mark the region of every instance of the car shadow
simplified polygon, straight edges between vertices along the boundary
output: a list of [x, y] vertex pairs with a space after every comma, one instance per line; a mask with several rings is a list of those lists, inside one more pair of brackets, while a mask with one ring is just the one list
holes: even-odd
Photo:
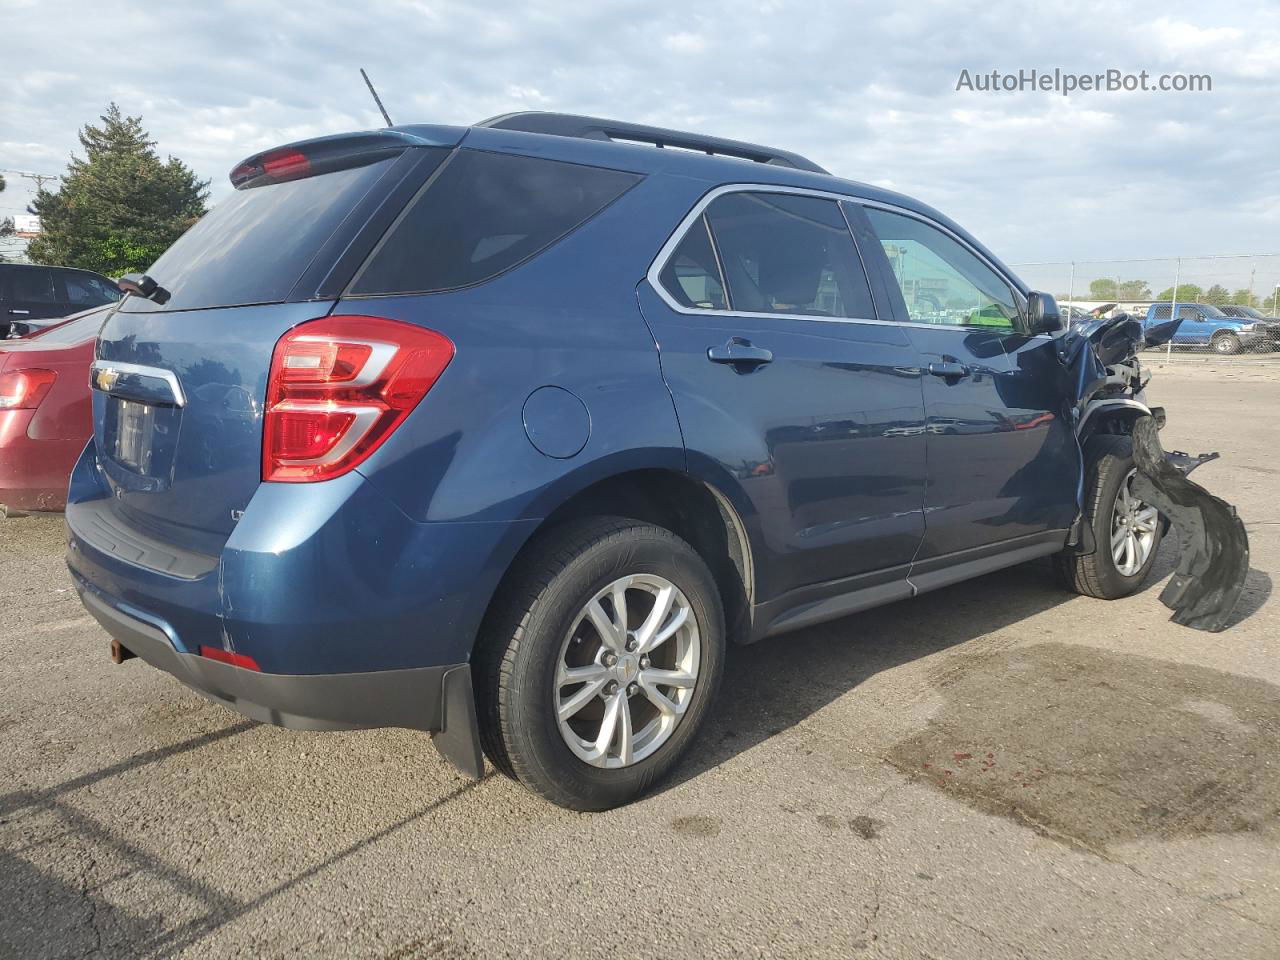
[[[968, 644], [975, 655], [1009, 648], [1027, 635], [1008, 631], [1067, 602], [1106, 605], [1106, 601], [1078, 598], [1058, 584], [1049, 561], [1040, 559], [914, 598], [729, 651], [721, 689], [699, 746], [662, 789], [670, 789], [797, 725], [880, 672]], [[1260, 610], [1271, 594], [1271, 578], [1256, 568], [1251, 573], [1229, 626], [1240, 623]], [[1177, 544], [1166, 539], [1150, 574], [1137, 594], [1158, 590], [1177, 564]], [[1166, 620], [1168, 612], [1159, 606], [1157, 616]]]
[[[166, 923], [161, 915], [126, 909], [104, 897], [99, 880], [86, 871], [80, 884], [73, 884], [24, 858], [25, 847], [0, 851], [0, 895], [12, 909], [0, 910], [0, 954], [6, 956], [47, 955], [127, 955], [137, 957], [166, 957], [181, 953], [228, 924], [255, 911], [321, 873], [417, 823], [431, 818], [446, 806], [465, 797], [494, 774], [445, 788], [439, 795], [378, 830], [370, 832], [250, 898], [223, 891], [192, 870], [157, 856], [111, 824], [85, 812], [73, 799], [76, 793], [152, 765], [203, 751], [261, 725], [244, 720], [168, 746], [148, 751], [44, 789], [19, 789], [0, 796], [0, 823], [51, 817], [64, 827], [58, 840], [81, 857], [92, 850], [106, 850], [125, 867], [122, 875], [145, 874], [199, 907], [192, 916], [176, 924]], [[86, 860], [92, 865], [100, 858], [89, 853]], [[44, 842], [38, 838], [27, 845], [34, 847]]]

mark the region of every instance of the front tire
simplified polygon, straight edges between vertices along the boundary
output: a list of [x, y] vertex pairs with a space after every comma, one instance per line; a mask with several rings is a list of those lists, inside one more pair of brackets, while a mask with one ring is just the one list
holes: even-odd
[[1213, 350], [1217, 353], [1223, 355], [1233, 355], [1239, 353], [1242, 347], [1241, 342], [1234, 333], [1227, 332], [1225, 333], [1220, 333], [1214, 336], [1211, 343]]
[[1132, 454], [1132, 438], [1124, 435], [1097, 435], [1089, 440], [1084, 450], [1087, 473], [1084, 519], [1091, 526], [1096, 547], [1092, 554], [1082, 556], [1066, 552], [1056, 555], [1055, 564], [1060, 578], [1067, 588], [1083, 595], [1101, 599], [1118, 599], [1136, 591], [1151, 571], [1160, 544], [1163, 526], [1158, 511], [1134, 497], [1131, 484], [1137, 473]]
[[607, 810], [634, 800], [671, 771], [701, 726], [721, 678], [725, 643], [722, 605], [713, 577], [700, 556], [680, 538], [664, 528], [620, 518], [591, 518], [555, 528], [533, 545], [501, 587], [502, 593], [486, 620], [476, 652], [475, 675], [484, 750], [496, 768], [557, 805], [584, 811]]

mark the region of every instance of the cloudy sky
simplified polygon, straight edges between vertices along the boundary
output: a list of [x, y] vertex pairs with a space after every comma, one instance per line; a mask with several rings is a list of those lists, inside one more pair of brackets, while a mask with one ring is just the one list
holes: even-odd
[[[1280, 7], [1269, 0], [1238, 0], [1230, 4], [1137, 2], [1120, 13], [1114, 3], [854, 2], [746, 0], [469, 3], [452, 0], [149, 3], [0, 0], [0, 37], [8, 69], [0, 104], [0, 168], [61, 173], [79, 128], [115, 99], [127, 113], [141, 114], [162, 152], [177, 155], [213, 181], [214, 200], [227, 191], [226, 173], [244, 154], [292, 139], [381, 125], [356, 68], [367, 67], [395, 121], [467, 123], [510, 110], [537, 109], [605, 115], [784, 146], [812, 157], [834, 173], [908, 192], [956, 217], [1010, 262], [1280, 251]], [[1209, 73], [1212, 93], [981, 93], [955, 90], [961, 72], [1032, 70]], [[2, 215], [22, 211], [26, 182], [9, 174]]]

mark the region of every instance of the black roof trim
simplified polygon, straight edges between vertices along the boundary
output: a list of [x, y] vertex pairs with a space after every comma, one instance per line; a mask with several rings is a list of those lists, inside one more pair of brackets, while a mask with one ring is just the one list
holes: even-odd
[[824, 168], [798, 154], [750, 143], [638, 124], [600, 118], [556, 113], [531, 111], [504, 114], [481, 121], [475, 126], [584, 139], [633, 141], [652, 144], [660, 148], [668, 146], [743, 159], [761, 163], [779, 165], [822, 174], [829, 174]]

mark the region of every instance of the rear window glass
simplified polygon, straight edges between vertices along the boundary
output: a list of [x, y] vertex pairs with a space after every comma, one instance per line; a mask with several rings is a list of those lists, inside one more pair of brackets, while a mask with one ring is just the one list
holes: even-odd
[[545, 159], [463, 150], [457, 152], [416, 198], [357, 277], [350, 292], [359, 295], [432, 292], [473, 285], [489, 279], [543, 251], [618, 197], [641, 178], [636, 174]]
[[121, 299], [121, 293], [115, 286], [92, 274], [69, 271], [61, 271], [67, 302], [80, 306], [94, 306], [115, 301]]
[[127, 311], [177, 310], [284, 301], [317, 253], [359, 201], [387, 171], [395, 159], [385, 159], [372, 164], [286, 182], [235, 190], [180, 238], [145, 272], [172, 295], [164, 306], [130, 296], [123, 307]]

